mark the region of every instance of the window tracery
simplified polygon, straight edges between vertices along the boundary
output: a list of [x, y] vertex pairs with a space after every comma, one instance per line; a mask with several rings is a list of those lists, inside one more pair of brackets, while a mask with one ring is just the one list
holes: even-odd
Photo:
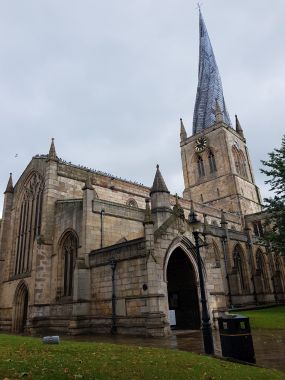
[[218, 249], [215, 243], [213, 241], [213, 249], [215, 264], [216, 268], [220, 268], [221, 264], [220, 263], [220, 254]]
[[244, 292], [248, 290], [248, 285], [246, 275], [246, 271], [245, 264], [244, 260], [243, 255], [239, 246], [237, 245], [234, 249], [233, 257], [234, 263], [234, 267], [237, 272], [238, 276], [239, 276], [240, 284], [242, 292]]
[[63, 296], [71, 296], [73, 288], [73, 278], [75, 262], [77, 255], [77, 246], [78, 248], [77, 238], [74, 233], [70, 231], [66, 235], [63, 241], [62, 245], [63, 269]]
[[209, 165], [210, 169], [210, 173], [213, 173], [217, 171], [216, 163], [215, 158], [215, 157], [212, 151], [210, 149], [208, 156]]
[[248, 179], [247, 168], [246, 160], [244, 155], [242, 151], [235, 146], [232, 147], [232, 152], [234, 159], [236, 172], [241, 176], [247, 179]]
[[197, 160], [198, 174], [199, 177], [204, 177], [205, 175], [204, 165], [203, 160], [201, 156], [198, 156]]
[[126, 205], [130, 207], [137, 208], [138, 208], [138, 205], [135, 199], [131, 198], [127, 200]]
[[16, 275], [28, 272], [31, 270], [31, 256], [34, 240], [40, 236], [42, 207], [44, 183], [42, 176], [38, 173], [34, 172], [24, 186], [21, 203], [18, 212], [18, 229], [16, 241], [15, 268], [14, 272]]
[[263, 254], [261, 250], [257, 250], [256, 255], [256, 268], [257, 272], [261, 277], [263, 281], [264, 292], [265, 291], [268, 289], [268, 279], [265, 264]]

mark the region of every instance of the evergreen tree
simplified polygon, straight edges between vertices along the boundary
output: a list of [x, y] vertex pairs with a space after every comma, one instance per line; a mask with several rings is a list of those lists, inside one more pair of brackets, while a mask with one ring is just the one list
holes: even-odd
[[274, 151], [270, 153], [268, 161], [261, 161], [265, 168], [261, 169], [261, 172], [265, 174], [269, 177], [265, 182], [271, 185], [270, 191], [274, 191], [274, 196], [271, 198], [265, 198], [265, 208], [267, 212], [266, 230], [264, 236], [265, 243], [269, 243], [273, 251], [279, 254], [285, 255], [285, 134], [282, 139], [281, 149], [274, 149]]

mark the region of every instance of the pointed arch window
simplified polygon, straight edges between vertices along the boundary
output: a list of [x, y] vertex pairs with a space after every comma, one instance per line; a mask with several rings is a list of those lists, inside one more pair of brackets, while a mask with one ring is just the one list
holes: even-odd
[[215, 158], [215, 157], [212, 151], [209, 151], [208, 158], [210, 170], [210, 173], [213, 173], [217, 171], [216, 163]]
[[283, 287], [281, 277], [281, 268], [280, 263], [281, 265], [280, 259], [282, 258], [276, 255], [275, 256], [274, 260], [275, 262], [275, 273], [273, 278], [274, 278], [273, 280], [275, 284], [275, 288], [277, 293], [282, 293], [283, 291]]
[[234, 159], [235, 167], [237, 174], [241, 174], [240, 165], [239, 158], [239, 154], [237, 149], [234, 145], [232, 148], [232, 151]]
[[15, 275], [29, 272], [31, 269], [32, 252], [34, 240], [40, 236], [42, 207], [44, 183], [42, 176], [38, 173], [34, 172], [25, 184], [22, 192], [22, 196], [18, 212], [18, 225], [16, 242], [15, 269], [14, 271]]
[[264, 291], [266, 291], [268, 288], [268, 278], [266, 269], [263, 255], [261, 250], [258, 250], [256, 253], [256, 267], [257, 273], [261, 276], [263, 284]]
[[220, 254], [218, 249], [216, 245], [216, 244], [213, 243], [213, 251], [214, 255], [215, 265], [216, 268], [220, 268], [221, 264], [220, 263]]
[[246, 179], [248, 179], [247, 168], [246, 159], [243, 152], [235, 146], [232, 147], [233, 158], [234, 156], [235, 167], [237, 174], [238, 174]]
[[73, 288], [73, 280], [74, 268], [77, 255], [77, 251], [78, 245], [77, 238], [73, 232], [68, 232], [65, 237], [62, 244], [63, 267], [63, 296], [71, 296]]
[[200, 177], [204, 177], [205, 175], [204, 165], [203, 160], [201, 156], [198, 156], [197, 160], [198, 176]]
[[234, 267], [236, 270], [239, 277], [240, 283], [241, 288], [242, 292], [246, 292], [244, 291], [248, 290], [248, 286], [247, 282], [245, 265], [243, 255], [239, 246], [236, 246], [234, 250], [233, 257], [234, 263]]
[[241, 174], [244, 178], [248, 179], [246, 163], [246, 160], [244, 155], [242, 151], [240, 149], [239, 154], [240, 168]]

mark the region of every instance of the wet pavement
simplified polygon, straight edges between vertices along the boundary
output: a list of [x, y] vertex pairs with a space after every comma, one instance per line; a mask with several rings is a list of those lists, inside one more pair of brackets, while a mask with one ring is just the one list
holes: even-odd
[[[195, 330], [174, 330], [172, 336], [165, 338], [149, 338], [119, 335], [94, 335], [70, 337], [64, 337], [67, 339], [71, 339], [83, 341], [109, 343], [131, 345], [160, 348], [175, 349], [194, 352], [199, 354], [203, 353], [203, 347], [202, 332]], [[256, 330], [252, 332], [256, 359], [256, 365], [268, 368], [273, 368], [285, 371], [285, 330]], [[221, 356], [221, 349], [219, 335], [215, 329], [213, 333], [215, 349], [215, 353], [217, 356]]]

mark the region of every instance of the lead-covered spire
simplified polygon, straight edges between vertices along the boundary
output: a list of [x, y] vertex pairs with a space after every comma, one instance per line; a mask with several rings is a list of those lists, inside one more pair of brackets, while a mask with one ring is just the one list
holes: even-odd
[[200, 9], [199, 11], [200, 42], [199, 61], [199, 65], [198, 84], [196, 98], [193, 121], [193, 135], [211, 126], [215, 123], [215, 113], [217, 101], [222, 114], [224, 122], [230, 126], [232, 125], [227, 111], [224, 99], [222, 84], [215, 58], [208, 33]]

